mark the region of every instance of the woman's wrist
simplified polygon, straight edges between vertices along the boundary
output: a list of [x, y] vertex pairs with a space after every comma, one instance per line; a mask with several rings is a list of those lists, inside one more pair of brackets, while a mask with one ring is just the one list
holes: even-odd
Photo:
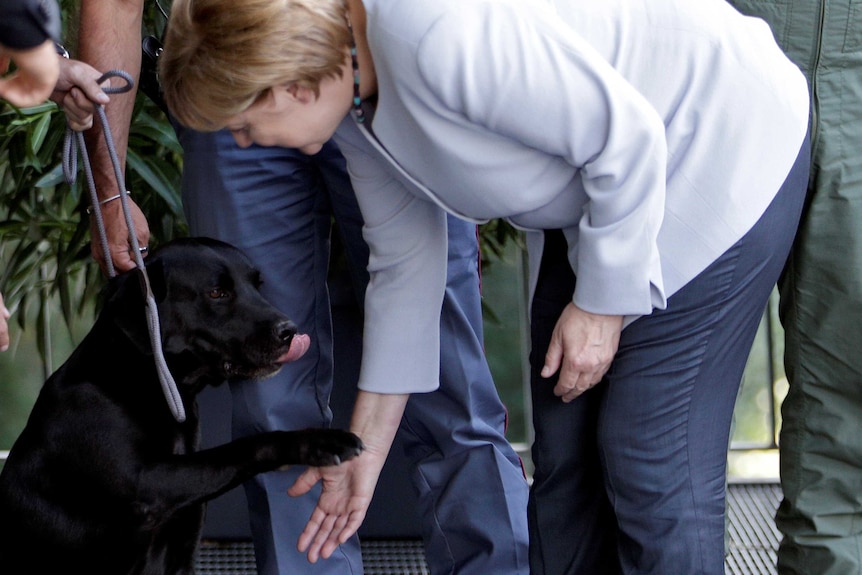
[[359, 390], [355, 404], [351, 424], [351, 431], [361, 438], [369, 454], [382, 454], [384, 458], [388, 452], [396, 434], [409, 398], [409, 394], [383, 394]]

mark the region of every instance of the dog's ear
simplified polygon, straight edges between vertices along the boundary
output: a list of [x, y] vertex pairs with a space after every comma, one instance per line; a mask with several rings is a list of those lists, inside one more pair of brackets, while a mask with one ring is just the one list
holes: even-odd
[[[147, 288], [143, 273], [138, 267], [115, 278], [111, 288], [106, 305], [112, 315], [115, 324], [128, 338], [140, 352], [148, 355], [152, 353], [152, 348], [146, 315], [146, 298]], [[167, 291], [163, 261], [158, 258], [152, 258], [145, 267], [147, 277], [156, 303], [164, 301]]]
[[117, 327], [135, 346], [142, 354], [152, 354], [146, 317], [144, 292], [142, 288], [143, 282], [140, 271], [136, 268], [120, 275], [112, 279], [103, 313], [107, 313]]
[[[163, 260], [159, 258], [152, 258], [152, 261], [145, 262], [145, 266], [146, 272], [154, 298], [157, 303], [163, 302], [167, 294], [167, 283], [165, 277], [165, 269]], [[143, 274], [140, 275], [142, 293], [146, 293], [146, 286], [144, 282]]]

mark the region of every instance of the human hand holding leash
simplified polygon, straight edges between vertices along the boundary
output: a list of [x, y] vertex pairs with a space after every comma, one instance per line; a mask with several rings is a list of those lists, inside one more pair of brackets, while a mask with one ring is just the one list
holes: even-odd
[[[136, 267], [135, 256], [130, 250], [129, 232], [120, 201], [116, 200], [100, 204], [98, 208], [91, 209], [101, 209], [111, 258], [115, 269], [119, 272], [127, 271]], [[143, 213], [130, 197], [127, 199], [138, 242], [141, 247], [143, 257], [147, 256], [150, 233], [147, 220]], [[101, 245], [98, 239], [95, 218], [91, 218], [91, 249], [93, 258], [98, 262], [104, 272], [106, 268], [106, 258]]]
[[[73, 130], [83, 131], [93, 127], [93, 116], [95, 112], [95, 104], [105, 105], [111, 100], [98, 83], [102, 73], [84, 62], [60, 58], [60, 73], [55, 87], [49, 98], [56, 103], [63, 109], [69, 125]], [[110, 79], [104, 85], [109, 85]]]
[[[104, 74], [85, 62], [63, 59], [60, 76], [51, 99], [63, 107], [69, 126], [75, 131], [86, 131], [93, 127], [96, 105], [105, 105], [111, 101], [105, 90], [111, 87], [112, 78], [108, 78], [101, 85], [97, 82]], [[118, 272], [124, 272], [136, 267], [135, 256], [130, 250], [129, 232], [115, 182], [110, 179], [112, 173], [104, 167], [108, 175], [103, 178], [96, 178], [103, 188], [98, 191], [103, 196], [98, 206], [91, 206], [90, 210], [100, 209], [104, 221], [111, 261]], [[128, 204], [138, 243], [142, 248], [142, 256], [146, 257], [150, 234], [147, 220], [140, 208], [128, 197]], [[91, 253], [103, 271], [107, 273], [107, 259], [99, 239], [95, 218], [91, 218]], [[105, 145], [99, 141], [99, 146]]]
[[567, 403], [597, 384], [608, 370], [617, 351], [623, 322], [623, 316], [593, 314], [585, 311], [570, 303], [564, 310], [557, 323], [550, 342], [541, 376], [546, 378], [550, 377], [559, 370], [560, 374], [553, 393]]

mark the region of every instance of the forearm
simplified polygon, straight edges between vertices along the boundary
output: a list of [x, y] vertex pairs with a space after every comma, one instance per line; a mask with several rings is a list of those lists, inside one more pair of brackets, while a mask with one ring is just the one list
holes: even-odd
[[361, 438], [369, 454], [385, 460], [398, 429], [410, 394], [383, 394], [359, 390], [355, 404], [351, 422], [351, 431]]
[[355, 401], [350, 430], [363, 441], [363, 452], [355, 463], [363, 468], [363, 472], [357, 475], [356, 493], [362, 493], [366, 498], [369, 505], [380, 474], [384, 466], [400, 424], [409, 398], [409, 394], [384, 394], [360, 390]]
[[[103, 72], [118, 69], [129, 73], [137, 83], [141, 62], [141, 31], [143, 7], [143, 0], [81, 0], [78, 58]], [[85, 135], [91, 159], [97, 191], [101, 198], [111, 197], [120, 192], [101, 130], [99, 121]], [[105, 110], [122, 169], [125, 169], [126, 154], [130, 124], [134, 106], [136, 89], [126, 93], [112, 95], [110, 104]]]

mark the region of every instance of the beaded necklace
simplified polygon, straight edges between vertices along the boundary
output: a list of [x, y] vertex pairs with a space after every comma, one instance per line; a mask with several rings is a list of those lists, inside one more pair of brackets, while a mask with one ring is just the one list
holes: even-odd
[[361, 105], [360, 86], [360, 79], [356, 45], [351, 28], [351, 48], [350, 52], [351, 56], [353, 76], [354, 83], [353, 88], [353, 108], [356, 120], [359, 123], [363, 123], [365, 119], [364, 112]]

